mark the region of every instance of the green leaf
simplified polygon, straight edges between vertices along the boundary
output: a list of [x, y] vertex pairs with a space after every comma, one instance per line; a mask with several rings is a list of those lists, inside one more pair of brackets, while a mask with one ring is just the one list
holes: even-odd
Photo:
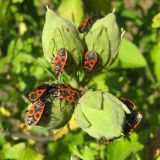
[[[104, 27], [105, 29], [106, 27], [107, 37], [109, 41], [109, 49], [108, 47], [110, 54], [111, 58], [110, 59], [110, 63], [112, 63], [112, 62], [117, 56], [117, 55], [119, 48], [121, 40], [120, 30], [118, 25], [116, 21], [116, 17], [114, 13], [110, 13], [105, 16], [105, 17], [98, 20], [94, 23], [91, 29], [92, 30]], [[102, 42], [100, 42], [98, 40], [95, 42], [99, 42], [98, 44], [100, 45]], [[104, 46], [104, 49], [106, 52], [105, 48]]]
[[123, 129], [125, 121], [125, 111], [129, 113], [131, 113], [130, 112], [124, 104], [115, 97], [112, 95], [106, 92], [98, 91], [88, 91], [83, 95], [79, 101], [79, 103], [76, 108], [74, 113], [75, 115], [75, 119], [79, 126], [86, 132], [93, 137], [96, 138], [106, 137], [107, 139], [118, 138], [123, 133]]
[[[74, 105], [74, 103], [67, 103], [67, 101], [63, 101], [57, 98], [58, 99], [50, 100], [50, 102], [46, 102], [46, 104], [45, 108], [46, 112], [43, 113], [43, 115], [37, 125], [47, 128], [51, 128], [58, 129], [64, 126], [65, 126], [66, 123], [70, 120], [73, 113]], [[28, 109], [30, 106], [29, 104]]]
[[159, 43], [155, 45], [152, 50], [150, 54], [151, 60], [153, 62], [154, 66], [153, 70], [154, 68], [154, 73], [158, 81], [159, 79], [160, 81], [160, 59], [159, 61], [160, 55], [160, 43]]
[[105, 26], [102, 26], [98, 27], [94, 29], [93, 28], [89, 31], [85, 37], [85, 42], [87, 46], [88, 51], [89, 50], [93, 50], [96, 51], [98, 55], [100, 60], [102, 61], [100, 65], [104, 66], [105, 65], [110, 61], [111, 55], [109, 51], [109, 41], [107, 32], [107, 28], [103, 27]]
[[28, 159], [33, 160], [42, 160], [43, 158], [44, 157], [40, 154], [36, 152], [28, 147], [26, 147], [25, 143], [19, 143], [11, 146], [8, 142], [7, 144], [4, 145], [2, 150], [0, 151], [0, 155], [2, 159], [10, 159], [23, 160], [21, 159], [26, 160]]
[[76, 28], [75, 27], [71, 22], [66, 19], [62, 18], [64, 17], [59, 17], [56, 13], [49, 9], [47, 9], [45, 21], [45, 24], [43, 30], [42, 39], [42, 43], [44, 54], [48, 61], [50, 62], [50, 61], [53, 57], [53, 53], [54, 55], [57, 51], [58, 50], [62, 48], [66, 48], [71, 54], [71, 55], [76, 63], [74, 64], [79, 64], [81, 61], [82, 60], [83, 46]]
[[156, 160], [160, 160], [160, 156], [156, 158]]
[[140, 150], [142, 150], [144, 146], [140, 143], [138, 142], [138, 138], [137, 134], [133, 133], [131, 135], [130, 133], [129, 139], [124, 137], [119, 140], [115, 141], [111, 144], [108, 145], [106, 154], [107, 158], [107, 159], [112, 160], [125, 160], [131, 153], [135, 153], [139, 151]]
[[123, 39], [119, 50], [119, 55], [117, 60], [116, 61], [118, 64], [119, 62], [118, 67], [125, 68], [133, 68], [146, 67], [147, 63], [141, 52], [139, 50], [134, 44], [126, 39]]
[[49, 64], [48, 61], [43, 57], [38, 57], [37, 62], [38, 65], [45, 69], [46, 68], [50, 68], [51, 66], [50, 62]]
[[14, 64], [12, 65], [17, 65], [23, 62], [28, 63], [32, 63], [34, 60], [35, 62], [35, 60], [32, 55], [21, 52], [19, 52], [14, 58], [12, 62]]
[[22, 49], [25, 50], [26, 48], [25, 43], [22, 43], [24, 42], [20, 39], [15, 39], [17, 40], [13, 40], [9, 43], [7, 51], [7, 58], [10, 60], [14, 59], [19, 53]]
[[2, 116], [0, 114], [0, 130], [3, 126], [2, 125]]
[[10, 59], [14, 57], [16, 46], [16, 40], [12, 40], [9, 44], [8, 46], [7, 53], [7, 57]]
[[28, 147], [26, 147], [24, 151], [24, 157], [23, 155], [21, 159], [20, 157], [20, 160], [22, 159], [25, 160], [29, 160], [27, 159], [34, 160], [43, 160], [44, 159], [44, 155], [38, 153]]
[[87, 83], [88, 88], [93, 88], [95, 85], [97, 90], [105, 91], [109, 91], [109, 89], [107, 85], [106, 84], [106, 80], [108, 76], [108, 73], [104, 72], [102, 72], [100, 73], [96, 75], [95, 74], [92, 80], [91, 78], [88, 84]]
[[152, 28], [160, 28], [160, 13], [156, 14], [153, 18]]
[[95, 155], [96, 155], [95, 151], [91, 150], [86, 144], [83, 148], [83, 150], [82, 148], [80, 152], [77, 146], [74, 146], [70, 147], [70, 148], [72, 152], [73, 153], [77, 156], [85, 160], [95, 160]]
[[137, 19], [137, 13], [133, 10], [122, 10], [122, 13], [121, 13], [123, 17], [125, 17], [135, 20], [136, 17]]
[[6, 142], [5, 135], [6, 131], [4, 131], [4, 135], [2, 131], [1, 133], [0, 138], [0, 146], [3, 146]]
[[113, 62], [117, 57], [117, 55], [122, 37], [122, 35], [120, 35], [120, 30], [116, 21], [116, 17], [114, 13], [111, 13], [105, 16], [105, 17], [98, 20], [94, 23], [91, 29], [87, 34], [85, 37], [85, 41], [88, 50], [95, 50], [99, 55], [99, 62], [101, 62], [101, 65], [106, 67], [113, 63]]
[[25, 0], [12, 0], [12, 3], [21, 3]]
[[89, 122], [83, 113], [82, 109], [81, 108], [80, 103], [77, 110], [76, 108], [75, 111], [75, 117], [78, 117], [76, 118], [78, 122], [82, 128], [87, 128], [91, 126], [90, 122]]
[[0, 58], [0, 72], [4, 72], [4, 65], [10, 63], [10, 62], [7, 57], [2, 57], [4, 58]]
[[74, 21], [79, 24], [81, 21], [84, 15], [83, 7], [83, 3], [82, 0], [62, 0], [62, 1], [58, 9], [58, 13], [59, 15], [64, 17], [72, 21]]

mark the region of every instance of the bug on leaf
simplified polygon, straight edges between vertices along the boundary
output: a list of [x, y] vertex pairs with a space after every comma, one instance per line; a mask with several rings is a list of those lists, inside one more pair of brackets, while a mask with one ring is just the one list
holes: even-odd
[[134, 103], [130, 100], [126, 98], [119, 98], [128, 108], [131, 112], [131, 114], [126, 114], [126, 124], [124, 130], [124, 134], [130, 133], [129, 132], [134, 130], [136, 127], [137, 129], [137, 127], [142, 119], [142, 114], [140, 112], [136, 112], [136, 107]]
[[98, 59], [98, 55], [97, 54], [94, 50], [89, 50], [91, 51], [87, 51], [84, 55], [83, 62], [83, 67], [86, 72], [91, 72], [94, 68], [96, 64]]
[[57, 89], [73, 89], [67, 84], [57, 84]]
[[51, 87], [49, 84], [43, 83], [41, 84], [34, 89], [33, 91], [29, 93], [29, 99], [31, 102], [35, 102], [36, 101], [44, 95]]
[[[126, 135], [130, 132], [137, 128], [137, 127], [142, 119], [142, 114], [140, 112], [136, 112], [136, 107], [134, 103], [130, 100], [126, 98], [119, 98], [119, 100], [125, 104], [127, 106], [131, 113], [129, 114], [124, 115], [126, 116], [126, 119], [125, 124], [123, 130], [123, 134]], [[109, 139], [109, 140], [104, 137], [100, 137], [97, 141], [100, 143], [107, 144], [111, 142], [115, 139], [119, 139], [117, 138], [121, 137], [121, 134], [119, 137], [115, 137], [111, 139]]]
[[33, 103], [31, 107], [26, 113], [26, 120], [27, 126], [35, 126], [39, 121], [43, 113], [45, 107], [45, 103], [41, 101], [43, 100], [40, 99], [39, 100]]
[[53, 66], [54, 74], [55, 76], [59, 76], [62, 72], [66, 64], [68, 56], [68, 53], [66, 49], [65, 48], [61, 48], [61, 49], [57, 51], [52, 62]]
[[58, 90], [58, 98], [65, 100], [69, 102], [78, 102], [78, 101], [80, 97], [80, 93], [76, 90], [72, 89], [61, 88], [59, 89]]
[[87, 16], [81, 23], [78, 27], [78, 31], [81, 33], [85, 31], [85, 30], [89, 24], [89, 23], [93, 22], [92, 21], [90, 16]]

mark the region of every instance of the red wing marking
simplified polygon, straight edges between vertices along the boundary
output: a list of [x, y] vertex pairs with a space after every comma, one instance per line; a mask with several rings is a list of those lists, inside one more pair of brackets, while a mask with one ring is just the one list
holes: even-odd
[[36, 101], [40, 98], [41, 98], [41, 97], [47, 90], [50, 86], [50, 85], [44, 83], [42, 84], [37, 87], [31, 92], [29, 94], [29, 99], [31, 102], [35, 102]]
[[60, 89], [58, 90], [59, 98], [60, 98], [69, 102], [78, 102], [78, 101], [80, 97], [80, 95], [78, 91], [77, 90], [69, 89]]
[[54, 58], [52, 64], [53, 62], [53, 68], [55, 76], [59, 76], [64, 68], [67, 61], [68, 55], [68, 53], [66, 49], [65, 48], [61, 48], [61, 49], [57, 51]]
[[97, 62], [98, 58], [97, 53], [95, 51], [91, 50], [92, 51], [89, 51], [84, 54], [83, 67], [86, 72], [91, 72], [95, 66]]
[[26, 114], [26, 120], [27, 126], [35, 126], [39, 121], [43, 113], [45, 105], [45, 103], [39, 100], [35, 102], [34, 102], [30, 109]]

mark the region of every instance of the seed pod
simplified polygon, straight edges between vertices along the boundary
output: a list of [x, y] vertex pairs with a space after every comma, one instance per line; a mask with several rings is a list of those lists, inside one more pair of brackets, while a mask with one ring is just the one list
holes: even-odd
[[[49, 102], [47, 102], [45, 103], [45, 107], [42, 115], [39, 121], [36, 125], [37, 126], [41, 126], [47, 128], [51, 128], [58, 129], [64, 126], [70, 119], [73, 113], [74, 109], [74, 104], [70, 103], [68, 103], [65, 101], [61, 100], [57, 98]], [[31, 106], [30, 104], [29, 107]]]
[[117, 56], [118, 50], [120, 45], [121, 39], [120, 31], [116, 21], [116, 17], [115, 17], [114, 13], [110, 13], [103, 18], [96, 21], [93, 25], [91, 29], [85, 37], [85, 42], [88, 48], [88, 50], [94, 50], [99, 54], [100, 60], [99, 60], [101, 65], [104, 67], [106, 67], [110, 65], [114, 61]]
[[95, 138], [100, 139], [103, 137], [108, 140], [112, 140], [113, 139], [118, 138], [123, 134], [123, 130], [125, 123], [125, 112], [130, 113], [130, 112], [126, 106], [118, 99], [111, 94], [106, 92], [98, 91], [87, 91], [81, 98], [75, 110], [75, 119], [79, 126], [86, 132], [90, 135]]
[[[82, 58], [82, 55], [84, 51], [83, 45], [76, 28], [71, 22], [66, 19], [62, 17], [59, 17], [56, 13], [49, 9], [47, 9], [46, 15], [44, 29], [43, 27], [42, 42], [44, 54], [48, 61], [50, 62], [53, 57], [53, 56], [59, 49], [64, 48], [69, 52], [68, 59], [68, 68], [73, 68], [74, 66], [74, 68], [78, 67], [81, 62]], [[68, 73], [69, 72], [71, 71], [68, 69]]]

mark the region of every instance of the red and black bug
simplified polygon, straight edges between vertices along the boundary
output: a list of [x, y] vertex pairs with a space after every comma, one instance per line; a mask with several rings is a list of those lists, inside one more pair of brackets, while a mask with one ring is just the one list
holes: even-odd
[[59, 95], [59, 89], [67, 89], [65, 90], [69, 89], [73, 89], [67, 84], [53, 84], [52, 87], [52, 94], [54, 97], [58, 97]]
[[78, 102], [78, 101], [80, 97], [80, 92], [79, 94], [78, 90], [71, 89], [65, 88], [62, 88], [58, 89], [58, 95], [57, 93], [58, 97], [59, 98], [65, 100], [69, 102]]
[[31, 107], [26, 113], [26, 120], [27, 126], [32, 126], [36, 125], [39, 121], [43, 113], [45, 107], [45, 103], [41, 101], [43, 100], [40, 99], [39, 100], [33, 103]]
[[29, 94], [29, 99], [31, 102], [35, 102], [36, 101], [44, 95], [47, 90], [49, 90], [50, 87], [52, 87], [48, 84], [43, 83], [41, 84], [37, 87], [31, 92]]
[[95, 66], [97, 62], [98, 58], [98, 57], [97, 53], [93, 50], [89, 51], [88, 51], [84, 54], [83, 63], [83, 67], [86, 72], [91, 72]]
[[85, 30], [89, 24], [89, 23], [93, 22], [92, 21], [90, 16], [87, 16], [81, 23], [78, 27], [78, 31], [81, 33], [85, 31]]
[[128, 108], [131, 112], [134, 112], [136, 110], [136, 106], [130, 99], [124, 98], [119, 98], [119, 100], [123, 102]]
[[137, 127], [142, 119], [142, 114], [140, 112], [136, 112], [136, 107], [134, 103], [130, 100], [126, 98], [119, 98], [128, 108], [131, 112], [131, 114], [126, 114], [126, 124], [124, 128], [124, 134], [130, 133], [129, 132], [134, 130], [136, 127], [137, 129]]
[[53, 64], [53, 68], [55, 76], [59, 76], [64, 68], [66, 64], [68, 57], [68, 53], [66, 49], [65, 48], [61, 48], [61, 49], [57, 51], [52, 62]]
[[57, 84], [57, 89], [73, 89], [67, 84]]

